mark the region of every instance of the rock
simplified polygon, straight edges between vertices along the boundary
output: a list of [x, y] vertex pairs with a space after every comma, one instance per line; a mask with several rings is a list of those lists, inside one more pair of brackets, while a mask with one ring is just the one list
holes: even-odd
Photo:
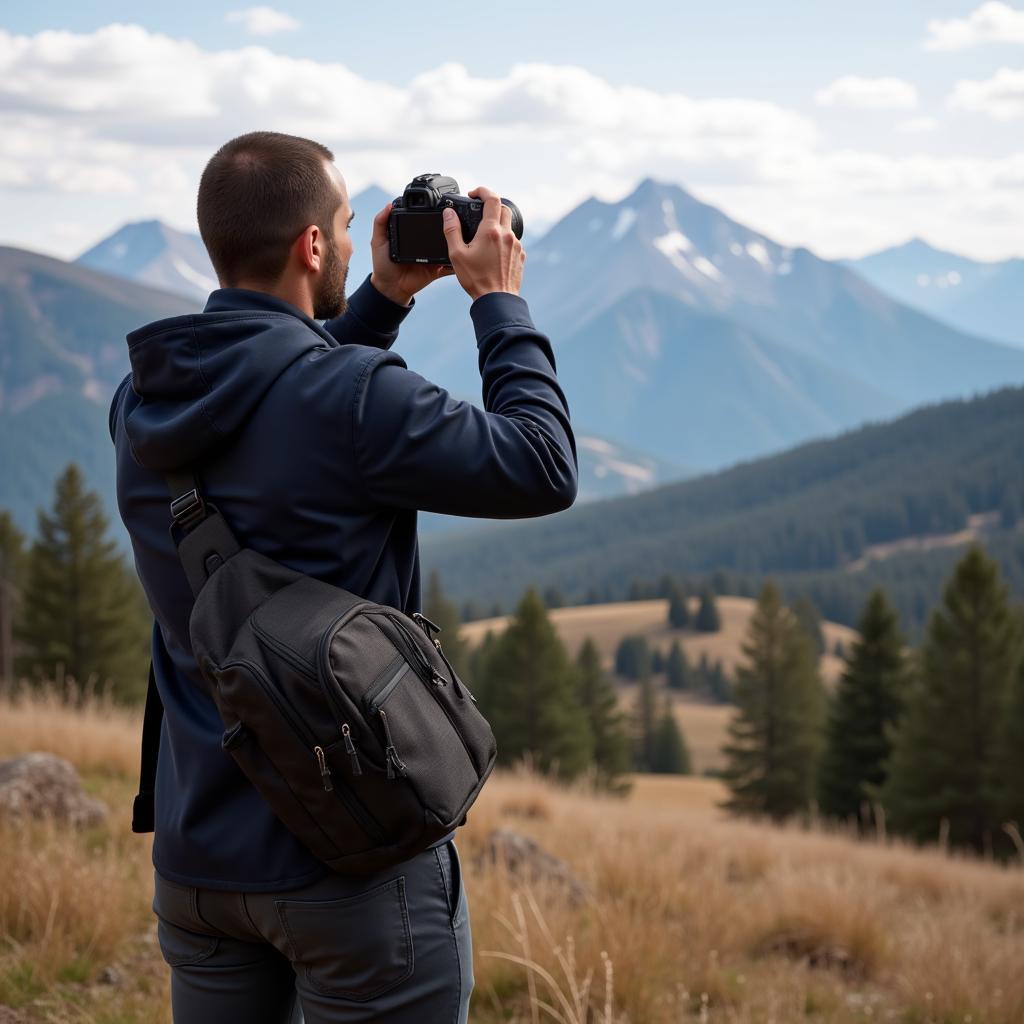
[[572, 905], [577, 905], [587, 900], [592, 895], [589, 889], [572, 871], [567, 863], [543, 850], [533, 839], [509, 829], [493, 829], [489, 836], [484, 850], [475, 858], [477, 863], [505, 861], [511, 876], [524, 881], [542, 880], [552, 882], [564, 888]]
[[122, 985], [123, 978], [121, 972], [116, 966], [111, 965], [104, 968], [100, 973], [98, 977], [99, 984], [114, 986]]
[[100, 801], [84, 794], [76, 769], [67, 761], [50, 753], [35, 752], [0, 761], [0, 820], [20, 820], [26, 818], [49, 818], [79, 827], [88, 827], [100, 823], [108, 813], [106, 806]]

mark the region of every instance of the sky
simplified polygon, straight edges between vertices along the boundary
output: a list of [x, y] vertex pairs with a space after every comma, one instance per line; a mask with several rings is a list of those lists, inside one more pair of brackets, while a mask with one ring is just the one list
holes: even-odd
[[984, 260], [1024, 255], [1024, 0], [901, 0], [733, 2], [650, 0], [460, 5], [293, 3], [259, 6], [186, 0], [160, 5], [93, 2], [6, 5], [0, 19], [0, 242], [71, 259], [126, 222], [156, 217], [184, 230], [195, 230], [195, 192], [203, 165], [221, 143], [247, 130], [268, 129], [309, 136], [330, 146], [352, 195], [374, 183], [396, 196], [414, 175], [432, 170], [455, 176], [464, 193], [480, 183], [516, 201], [531, 229], [543, 229], [590, 196], [616, 202], [647, 176], [676, 184], [784, 245], [806, 245], [824, 257], [856, 256], [915, 237]]

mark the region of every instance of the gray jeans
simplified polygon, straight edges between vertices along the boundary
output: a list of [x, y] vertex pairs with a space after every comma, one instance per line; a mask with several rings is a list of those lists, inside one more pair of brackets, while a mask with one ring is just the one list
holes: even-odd
[[284, 1024], [305, 1019], [306, 1024], [412, 1024], [466, 1024], [474, 980], [469, 912], [460, 860], [454, 839], [377, 874], [360, 876], [333, 875], [300, 889], [268, 893], [227, 892], [177, 884], [156, 873], [153, 909], [157, 917], [160, 949], [171, 970], [171, 999], [175, 1024]]

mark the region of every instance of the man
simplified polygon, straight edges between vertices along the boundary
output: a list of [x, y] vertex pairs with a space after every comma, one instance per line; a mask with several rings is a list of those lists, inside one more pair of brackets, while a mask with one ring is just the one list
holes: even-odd
[[[392, 1024], [466, 1023], [473, 976], [468, 908], [454, 833], [402, 864], [369, 876], [337, 876], [296, 840], [220, 746], [223, 726], [190, 652], [187, 627], [192, 597], [171, 538], [166, 471], [190, 467], [243, 543], [298, 570], [410, 614], [421, 609], [416, 510], [486, 518], [536, 517], [570, 507], [577, 494], [577, 451], [550, 343], [535, 327], [519, 291], [525, 254], [498, 195], [481, 186], [468, 194], [484, 201], [483, 224], [467, 246], [456, 217], [444, 222], [452, 268], [391, 263], [387, 237], [390, 203], [373, 219], [373, 271], [348, 300], [344, 284], [353, 248], [347, 187], [328, 149], [308, 139], [257, 131], [225, 143], [204, 168], [198, 195], [199, 228], [220, 283], [201, 313], [151, 323], [127, 336], [132, 370], [114, 396], [110, 412], [120, 514], [132, 538], [135, 564], [155, 616], [151, 653], [165, 712], [157, 771], [153, 857], [159, 942], [170, 969], [175, 1024], [284, 1024], [300, 1005], [307, 1024], [365, 1021]], [[411, 370], [391, 346], [420, 289], [452, 272], [470, 297], [485, 409], [463, 402]]]

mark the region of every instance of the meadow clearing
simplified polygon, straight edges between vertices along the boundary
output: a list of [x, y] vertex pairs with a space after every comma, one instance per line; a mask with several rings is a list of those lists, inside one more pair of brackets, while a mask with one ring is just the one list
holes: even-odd
[[[476, 980], [470, 1020], [476, 1023], [558, 1021], [574, 1024], [666, 1024], [676, 1022], [894, 1021], [913, 1024], [1017, 1024], [1024, 1016], [1024, 871], [887, 840], [858, 841], [836, 829], [770, 826], [726, 819], [715, 805], [723, 792], [715, 779], [635, 775], [632, 793], [625, 800], [552, 785], [524, 768], [494, 773], [459, 834], [472, 924]], [[129, 811], [137, 764], [138, 714], [94, 699], [75, 711], [53, 699], [35, 695], [0, 704], [0, 758], [30, 750], [52, 750], [76, 764], [89, 791], [107, 802], [112, 812], [106, 825], [79, 833], [45, 824], [0, 828], [0, 1023], [161, 1024], [168, 1021], [167, 972], [155, 943], [148, 838], [130, 834]], [[500, 826], [521, 831], [567, 862], [591, 894], [576, 906], [557, 885], [516, 881], [503, 866], [477, 860], [491, 830]]]

